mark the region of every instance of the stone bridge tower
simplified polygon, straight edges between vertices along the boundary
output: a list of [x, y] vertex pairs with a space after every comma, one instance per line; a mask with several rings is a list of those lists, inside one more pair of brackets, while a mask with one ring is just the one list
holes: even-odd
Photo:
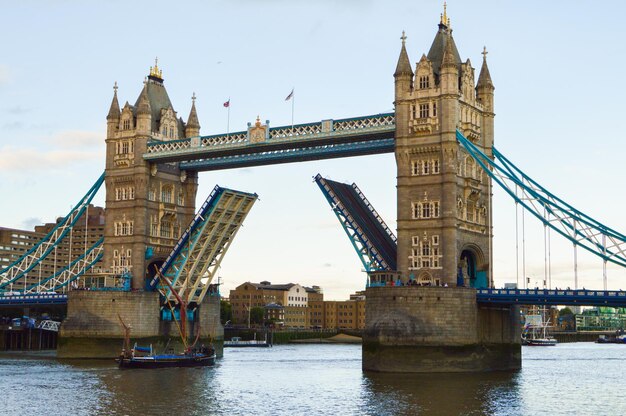
[[171, 251], [182, 232], [194, 217], [197, 186], [197, 173], [181, 171], [176, 164], [152, 164], [144, 161], [142, 156], [146, 151], [148, 142], [176, 140], [199, 135], [200, 127], [196, 111], [194, 94], [190, 113], [186, 124], [177, 114], [171, 103], [163, 82], [162, 72], [155, 63], [146, 79], [142, 90], [134, 105], [127, 103], [120, 109], [117, 96], [117, 84], [107, 119], [106, 158], [105, 182], [106, 189], [105, 237], [103, 271], [117, 277], [129, 272], [132, 276], [132, 288], [144, 287], [147, 275], [154, 275], [154, 265], [160, 265]]
[[491, 213], [491, 181], [489, 177], [456, 140], [457, 129], [487, 154], [491, 156], [494, 137], [493, 127], [494, 115], [493, 110], [494, 88], [487, 65], [485, 50], [480, 74], [476, 84], [474, 69], [469, 59], [462, 62], [453, 38], [449, 20], [444, 12], [434, 40], [427, 55], [422, 55], [413, 72], [406, 49], [404, 33], [402, 37], [402, 47], [395, 74], [396, 141], [398, 221], [398, 270], [403, 281], [414, 280], [418, 282], [453, 286], [488, 287], [492, 284]]
[[482, 67], [477, 81], [470, 61], [461, 61], [444, 8], [436, 36], [427, 55], [422, 55], [414, 70], [410, 63], [403, 33], [401, 50], [395, 73], [396, 142], [398, 221], [398, 274], [404, 285], [366, 288], [366, 321], [363, 333], [363, 369], [384, 372], [460, 372], [516, 369], [521, 366], [519, 308], [505, 304], [496, 308], [477, 303], [476, 289], [492, 286], [491, 180], [455, 140], [457, 129], [488, 155], [492, 155], [494, 136], [494, 88], [488, 69], [484, 49]]

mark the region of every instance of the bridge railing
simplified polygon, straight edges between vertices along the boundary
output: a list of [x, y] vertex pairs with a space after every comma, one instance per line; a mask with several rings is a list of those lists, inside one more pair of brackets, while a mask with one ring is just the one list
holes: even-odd
[[44, 293], [35, 294], [19, 295], [0, 295], [0, 305], [15, 304], [54, 304], [58, 303], [62, 304], [67, 302], [68, 295], [64, 294], [48, 293], [44, 292]]
[[487, 295], [532, 295], [555, 296], [597, 296], [620, 297], [626, 298], [626, 291], [616, 290], [609, 291], [599, 290], [575, 289], [479, 289], [476, 293]]
[[[269, 128], [268, 137], [269, 143], [292, 142], [303, 141], [320, 137], [325, 137], [349, 135], [360, 132], [374, 132], [382, 130], [395, 131], [395, 113], [382, 113], [382, 114], [336, 120], [323, 120], [319, 122]], [[148, 143], [146, 158], [160, 153], [174, 154], [179, 153], [185, 154], [199, 148], [214, 150], [222, 150], [250, 145], [249, 131], [240, 131], [226, 134], [222, 134], [167, 141], [154, 140]]]

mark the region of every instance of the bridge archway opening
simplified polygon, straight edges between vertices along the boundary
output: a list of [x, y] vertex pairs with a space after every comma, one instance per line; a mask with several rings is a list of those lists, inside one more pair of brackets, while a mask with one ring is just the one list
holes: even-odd
[[424, 286], [430, 285], [439, 286], [440, 282], [439, 278], [434, 279], [431, 274], [427, 272], [422, 272], [418, 277], [417, 281], [419, 285]]
[[146, 267], [145, 274], [145, 289], [151, 291], [155, 289], [151, 284], [152, 280], [157, 274], [157, 270], [161, 268], [165, 261], [165, 258], [156, 258], [149, 262]]
[[484, 260], [484, 255], [478, 246], [470, 245], [465, 247], [461, 252], [459, 264], [459, 277], [463, 276], [463, 286], [466, 286], [474, 288], [489, 288], [486, 264]]

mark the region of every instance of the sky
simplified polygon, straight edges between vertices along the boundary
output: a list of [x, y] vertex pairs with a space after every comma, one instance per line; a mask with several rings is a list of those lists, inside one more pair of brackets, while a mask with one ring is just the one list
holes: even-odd
[[[121, 105], [135, 102], [156, 56], [174, 109], [187, 120], [194, 91], [202, 135], [225, 133], [228, 121], [223, 102], [231, 98], [230, 131], [241, 131], [258, 116], [276, 126], [291, 124], [291, 103], [284, 100], [293, 87], [295, 124], [393, 111], [393, 75], [400, 49], [402, 30], [406, 30], [408, 55], [413, 65], [430, 49], [443, 7], [440, 0], [385, 1], [367, 0], [320, 1], [288, 0], [170, 1], [0, 1], [0, 35], [3, 41], [0, 57], [0, 226], [27, 229], [66, 214], [104, 171], [106, 118], [116, 81]], [[594, 218], [619, 231], [626, 231], [623, 155], [626, 149], [621, 123], [624, 111], [626, 54], [626, 28], [618, 19], [626, 12], [623, 2], [549, 1], [450, 1], [447, 8], [458, 50], [479, 72], [483, 46], [487, 46], [489, 67], [495, 87], [495, 147], [552, 192]], [[257, 193], [260, 197], [232, 245], [218, 273], [224, 283], [222, 294], [247, 280], [322, 286], [326, 299], [346, 299], [350, 293], [364, 288], [366, 277], [347, 237], [312, 178], [318, 173], [335, 180], [356, 183], [392, 229], [396, 228], [395, 159], [390, 154], [201, 173], [197, 207], [216, 185]], [[521, 244], [516, 257], [515, 204], [500, 189], [494, 188], [494, 274], [497, 287], [527, 275], [533, 286], [541, 286], [544, 274], [543, 226], [525, 216], [526, 261], [522, 263]], [[553, 234], [550, 249], [551, 286], [574, 286], [573, 247]], [[602, 261], [578, 250], [579, 286], [602, 289]], [[608, 265], [609, 288], [626, 288], [626, 271]], [[104, 205], [103, 188], [94, 203]]]

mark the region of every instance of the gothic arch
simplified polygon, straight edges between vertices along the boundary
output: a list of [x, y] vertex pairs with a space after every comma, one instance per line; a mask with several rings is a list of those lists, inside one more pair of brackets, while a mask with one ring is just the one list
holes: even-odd
[[464, 245], [461, 250], [459, 256], [459, 280], [463, 278], [463, 286], [466, 286], [476, 288], [489, 288], [488, 263], [481, 248], [475, 244], [470, 243]]

